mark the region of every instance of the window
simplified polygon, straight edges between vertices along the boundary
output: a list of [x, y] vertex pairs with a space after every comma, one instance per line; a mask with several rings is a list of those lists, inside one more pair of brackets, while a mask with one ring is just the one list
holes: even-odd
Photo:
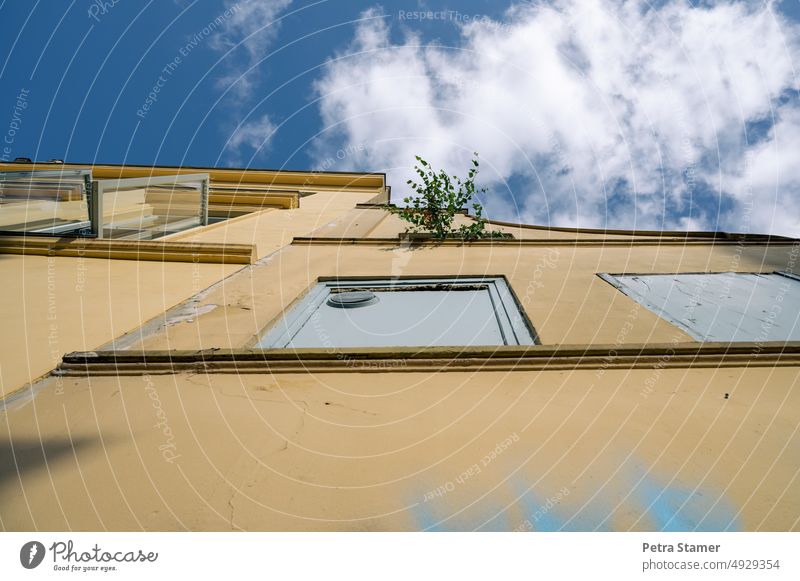
[[42, 171], [0, 172], [0, 232], [7, 233], [44, 235], [87, 234], [91, 232], [91, 223], [89, 199], [91, 192], [91, 170], [54, 170]]
[[184, 174], [175, 176], [163, 176], [96, 181], [93, 185], [92, 199], [96, 210], [95, 222], [100, 225], [97, 230], [98, 237], [105, 238], [144, 240], [158, 238], [208, 223], [208, 174]]
[[207, 224], [209, 174], [188, 174], [112, 180], [92, 180], [91, 170], [64, 170], [0, 172], [0, 232], [5, 233], [59, 236], [83, 236], [143, 240], [158, 238], [198, 226]]
[[298, 347], [343, 347], [530, 345], [536, 343], [536, 332], [527, 320], [503, 277], [461, 277], [448, 279], [402, 279], [334, 280], [321, 281], [295, 306], [291, 308], [261, 336], [257, 346], [263, 348]]
[[756, 274], [728, 272], [705, 274], [618, 275], [600, 274], [602, 278], [645, 307], [685, 331], [697, 341], [789, 341], [800, 340], [800, 276], [788, 273]]

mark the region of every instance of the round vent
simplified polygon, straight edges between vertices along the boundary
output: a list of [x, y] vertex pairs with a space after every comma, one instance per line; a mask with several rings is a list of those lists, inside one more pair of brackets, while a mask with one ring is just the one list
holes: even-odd
[[327, 304], [333, 307], [342, 308], [355, 308], [367, 306], [377, 302], [378, 298], [373, 292], [367, 291], [348, 291], [333, 294], [327, 299]]

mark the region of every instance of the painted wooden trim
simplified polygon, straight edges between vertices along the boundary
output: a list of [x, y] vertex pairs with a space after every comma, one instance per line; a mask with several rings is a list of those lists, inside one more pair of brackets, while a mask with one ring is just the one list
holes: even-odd
[[209, 168], [189, 166], [156, 166], [69, 163], [65, 164], [43, 163], [9, 163], [0, 163], [0, 169], [10, 171], [51, 170], [91, 168], [93, 179], [113, 179], [183, 174], [187, 173], [208, 172], [212, 181], [242, 184], [285, 185], [298, 185], [310, 190], [318, 186], [339, 187], [349, 191], [355, 188], [383, 189], [385, 185], [385, 173], [371, 173], [304, 171], [237, 168]]
[[278, 206], [285, 209], [295, 209], [299, 207], [299, 201], [300, 197], [299, 192], [288, 192], [284, 193], [266, 192], [258, 192], [250, 190], [243, 191], [231, 190], [222, 190], [212, 187], [209, 197], [209, 204], [213, 206], [217, 206], [225, 208], [234, 208], [238, 206], [263, 207], [268, 206]]
[[218, 222], [213, 223], [203, 226], [199, 226], [171, 234], [157, 239], [160, 241], [165, 241], [184, 240], [202, 234], [241, 222], [253, 219], [271, 212], [280, 211], [275, 208], [264, 208], [262, 209], [253, 211]]
[[486, 347], [380, 348], [344, 349], [211, 349], [195, 351], [110, 351], [75, 352], [65, 355], [60, 365], [53, 373], [62, 376], [111, 376], [178, 373], [182, 372], [243, 374], [258, 373], [384, 372], [483, 371], [544, 371], [590, 369], [728, 368], [733, 367], [800, 367], [800, 342], [732, 343], [688, 343], [674, 343], [619, 345], [551, 345]]
[[256, 259], [256, 245], [220, 243], [165, 241], [143, 241], [104, 239], [67, 238], [17, 236], [1, 236], [0, 241], [0, 254], [34, 255], [151, 261], [238, 264], [253, 264]]

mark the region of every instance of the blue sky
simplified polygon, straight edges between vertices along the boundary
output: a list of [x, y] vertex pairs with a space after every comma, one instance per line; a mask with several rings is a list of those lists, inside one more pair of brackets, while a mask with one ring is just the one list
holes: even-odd
[[7, 155], [86, 162], [385, 171], [399, 191], [417, 152], [454, 171], [462, 170], [473, 150], [481, 153], [484, 180], [493, 194], [484, 201], [493, 217], [565, 225], [746, 230], [800, 235], [800, 182], [793, 130], [799, 128], [798, 81], [793, 66], [800, 40], [796, 30], [800, 1], [769, 6], [758, 2], [715, 3], [590, 1], [510, 2], [475, 0], [456, 2], [385, 1], [381, 2], [263, 0], [178, 1], [76, 0], [69, 2], [0, 2], [0, 131], [15, 126]]
[[[234, 68], [250, 66], [242, 45], [227, 54], [212, 47], [213, 34], [204, 36], [202, 30], [225, 12], [225, 3], [209, 1], [106, 2], [105, 14], [97, 2], [81, 0], [69, 3], [39, 2], [4, 2], [0, 7], [0, 54], [7, 56], [0, 73], [0, 111], [12, 112], [19, 90], [30, 90], [22, 131], [15, 137], [13, 153], [20, 156], [114, 163], [216, 165], [243, 158], [258, 167], [310, 168], [316, 161], [307, 141], [320, 130], [321, 121], [311, 88], [323, 63], [351, 40], [354, 24], [363, 10], [375, 4], [336, 0], [296, 3], [280, 13], [278, 23], [262, 25], [281, 29], [251, 76], [258, 76], [258, 90], [244, 103], [216, 84]], [[236, 124], [245, 115], [257, 116], [262, 112], [286, 122], [264, 151], [236, 155], [223, 149]], [[454, 23], [442, 25], [433, 21], [414, 24], [430, 41], [455, 42], [459, 33]], [[495, 16], [502, 13], [502, 3], [489, 1], [458, 2], [459, 10]], [[154, 103], [143, 119], [136, 115], [161, 75], [167, 79]], [[386, 14], [392, 15], [418, 7], [413, 1], [381, 2]], [[202, 40], [183, 57], [181, 53], [197, 34]], [[164, 76], [161, 70], [180, 57], [177, 69]]]

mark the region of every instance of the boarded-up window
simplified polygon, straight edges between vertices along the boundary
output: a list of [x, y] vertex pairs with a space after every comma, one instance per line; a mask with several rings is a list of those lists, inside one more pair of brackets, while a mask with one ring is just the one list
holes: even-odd
[[613, 275], [605, 274], [600, 276], [627, 295], [663, 318], [682, 329], [698, 341], [800, 341], [800, 278], [796, 275], [785, 273], [759, 274], [726, 272], [707, 274]]
[[510, 289], [502, 277], [460, 277], [452, 279], [406, 279], [340, 280], [319, 282], [295, 307], [290, 309], [264, 333], [257, 347], [323, 347], [458, 346], [526, 345], [535, 343], [535, 332], [521, 311]]

